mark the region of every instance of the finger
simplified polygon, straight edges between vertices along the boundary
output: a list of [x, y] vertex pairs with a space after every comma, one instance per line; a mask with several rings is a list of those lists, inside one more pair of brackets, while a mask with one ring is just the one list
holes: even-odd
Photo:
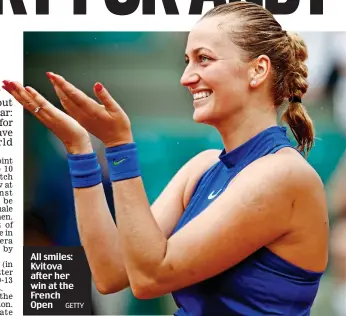
[[[88, 96], [83, 92], [64, 79], [62, 76], [49, 72], [48, 71], [47, 75], [53, 85], [55, 89], [60, 91], [59, 93], [65, 98], [64, 100], [68, 107], [68, 102], [71, 101], [77, 106], [87, 112], [91, 111], [92, 112], [99, 109], [100, 105], [94, 100]], [[65, 99], [68, 98], [69, 100]]]
[[16, 86], [14, 82], [13, 81], [3, 80], [3, 88], [9, 93], [20, 103], [27, 109], [27, 105], [19, 94], [16, 90]]
[[123, 111], [119, 104], [115, 101], [109, 93], [108, 91], [101, 83], [97, 82], [94, 86], [94, 92], [96, 96], [101, 102], [104, 105], [108, 112], [114, 112]]
[[25, 89], [31, 96], [35, 102], [36, 107], [34, 110], [35, 115], [49, 118], [56, 117], [62, 111], [60, 111], [48, 101], [39, 93], [33, 88], [29, 86], [26, 86]]
[[33, 97], [20, 83], [13, 81], [5, 81], [7, 80], [3, 81], [7, 91], [21, 104], [22, 104], [24, 108], [36, 116], [37, 116], [40, 111], [43, 107], [46, 107], [49, 102], [42, 97], [41, 103], [37, 102]]
[[82, 108], [77, 105], [65, 94], [63, 90], [61, 90], [59, 86], [55, 86], [55, 90], [59, 98], [61, 103], [66, 111], [76, 120], [86, 128], [88, 128], [86, 124], [89, 124], [86, 122], [90, 122], [90, 118], [94, 119], [98, 117], [100, 106], [99, 104], [95, 102], [96, 106], [92, 105], [88, 107], [84, 107]]
[[59, 86], [53, 83], [53, 87], [59, 99], [62, 106], [67, 113], [74, 117], [78, 116], [78, 112], [80, 112], [80, 109], [59, 87]]
[[40, 110], [35, 113], [35, 116], [49, 129], [54, 133], [55, 133], [57, 126], [61, 126], [65, 124], [69, 120], [74, 120], [62, 111], [57, 108], [49, 102], [40, 94], [36, 90], [28, 86], [24, 88], [32, 97], [39, 106]]
[[7, 80], [3, 80], [3, 84], [2, 88], [5, 90], [9, 93], [12, 93], [10, 92], [12, 89], [16, 89], [15, 88], [12, 83], [12, 82]]

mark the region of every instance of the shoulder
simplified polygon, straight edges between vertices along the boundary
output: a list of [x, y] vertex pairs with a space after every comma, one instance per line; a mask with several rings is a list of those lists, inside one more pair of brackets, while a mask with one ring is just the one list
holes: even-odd
[[273, 181], [274, 184], [281, 184], [285, 187], [299, 188], [302, 185], [310, 185], [323, 188], [323, 184], [318, 174], [306, 160], [297, 152], [293, 149], [289, 148], [284, 148], [274, 154], [270, 154], [254, 161], [240, 172], [237, 178], [242, 178], [242, 180], [247, 176], [251, 175], [251, 178], [256, 181], [265, 182]]
[[216, 163], [219, 161], [219, 156], [221, 152], [221, 150], [213, 149], [209, 149], [204, 151], [203, 151], [196, 155], [188, 162], [189, 168], [189, 178], [195, 178], [197, 175], [198, 179], [203, 174], [211, 167]]
[[268, 155], [260, 159], [251, 166], [248, 171], [253, 171], [258, 177], [265, 176], [276, 184], [280, 184], [285, 188], [300, 190], [304, 189], [305, 190], [313, 188], [324, 192], [323, 182], [315, 170], [297, 151], [291, 148], [284, 148], [274, 154]]
[[221, 150], [213, 149], [209, 149], [204, 151], [203, 151], [194, 156], [187, 161], [182, 168], [182, 169], [187, 177], [189, 177], [197, 174], [201, 174], [208, 170], [212, 165], [219, 161], [219, 156], [221, 152]]
[[204, 151], [203, 151], [193, 157], [190, 161], [197, 169], [205, 167], [209, 167], [215, 163], [219, 160], [219, 156], [221, 152], [221, 150], [215, 149], [209, 149]]
[[231, 190], [236, 190], [237, 194], [246, 195], [253, 195], [264, 200], [272, 205], [280, 205], [283, 209], [286, 204], [288, 210], [292, 211], [294, 205], [304, 205], [304, 209], [320, 209], [324, 212], [326, 201], [323, 183], [317, 173], [309, 163], [297, 152], [293, 149], [289, 148], [284, 148], [276, 153], [265, 156], [255, 161], [241, 171], [233, 180], [229, 188]]

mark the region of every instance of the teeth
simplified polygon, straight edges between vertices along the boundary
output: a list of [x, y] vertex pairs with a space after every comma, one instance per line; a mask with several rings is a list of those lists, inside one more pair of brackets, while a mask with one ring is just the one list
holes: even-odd
[[211, 92], [207, 91], [202, 91], [204, 92], [201, 92], [193, 94], [194, 101], [195, 100], [206, 98], [211, 95]]

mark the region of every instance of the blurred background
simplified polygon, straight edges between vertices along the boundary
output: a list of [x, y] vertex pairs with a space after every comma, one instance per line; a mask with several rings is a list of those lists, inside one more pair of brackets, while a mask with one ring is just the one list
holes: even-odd
[[[223, 148], [218, 134], [211, 127], [195, 124], [192, 119], [193, 109], [191, 95], [178, 83], [185, 66], [184, 55], [187, 33], [83, 32], [25, 32], [24, 37], [24, 84], [34, 87], [56, 106], [62, 108], [44, 72], [51, 71], [61, 75], [93, 98], [93, 85], [98, 81], [102, 82], [128, 114], [132, 122], [134, 136], [139, 148], [139, 156], [144, 182], [149, 200], [153, 201], [180, 167], [189, 159], [199, 152], [209, 148]], [[308, 160], [317, 171], [325, 184], [328, 197], [331, 230], [329, 267], [323, 277], [311, 316], [346, 315], [346, 94], [346, 33], [320, 33], [300, 33], [307, 43], [309, 52], [309, 93], [303, 100], [316, 126], [316, 143], [309, 156]], [[75, 218], [71, 183], [64, 149], [56, 137], [30, 114], [25, 112], [24, 117], [24, 162], [24, 231], [25, 245], [46, 245], [73, 246], [80, 245]], [[152, 300], [136, 300], [129, 289], [113, 295], [100, 295], [93, 285], [93, 315], [172, 315], [177, 308], [170, 296]], [[103, 183], [111, 211], [114, 217], [111, 188], [107, 173], [103, 147], [97, 139], [93, 139], [94, 147], [98, 154], [104, 172]]]

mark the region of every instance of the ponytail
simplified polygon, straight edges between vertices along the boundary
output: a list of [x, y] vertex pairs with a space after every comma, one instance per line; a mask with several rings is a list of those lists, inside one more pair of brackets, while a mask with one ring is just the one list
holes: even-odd
[[299, 151], [304, 153], [305, 157], [307, 157], [308, 153], [311, 149], [314, 143], [314, 137], [315, 135], [313, 123], [301, 101], [297, 98], [293, 97], [293, 100], [290, 100], [287, 109], [283, 112], [281, 120], [286, 122], [289, 126], [294, 136], [298, 143], [298, 147], [297, 148]]
[[287, 109], [283, 112], [282, 121], [285, 121], [289, 126], [298, 144], [297, 149], [307, 157], [308, 153], [311, 149], [314, 143], [314, 137], [315, 135], [313, 123], [307, 111], [303, 105], [301, 100], [303, 96], [307, 91], [308, 87], [308, 83], [307, 79], [308, 75], [308, 70], [305, 62], [308, 56], [307, 48], [302, 38], [297, 33], [287, 33], [287, 45], [290, 49], [289, 57], [287, 68], [287, 73], [284, 80], [285, 91], [284, 95], [289, 97], [289, 101]]

